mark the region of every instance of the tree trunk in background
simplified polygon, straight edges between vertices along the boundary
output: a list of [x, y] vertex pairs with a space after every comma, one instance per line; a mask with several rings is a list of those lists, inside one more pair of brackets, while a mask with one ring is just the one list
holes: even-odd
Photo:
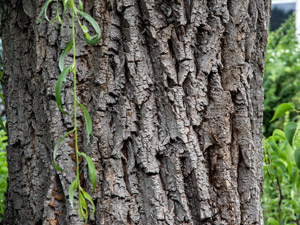
[[[112, 1], [94, 0], [84, 2], [85, 11], [90, 13], [100, 25], [103, 35], [98, 46], [86, 46], [81, 33], [77, 28], [78, 94], [91, 113], [93, 124], [93, 136], [87, 154], [91, 156], [97, 169], [98, 181], [96, 190], [93, 196], [96, 207], [95, 218], [90, 219], [89, 224], [121, 225], [190, 224], [196, 225], [205, 224], [263, 224], [260, 202], [263, 178], [262, 159], [262, 133], [263, 95], [262, 83], [270, 6], [270, 0], [118, 0]], [[76, 206], [73, 210], [68, 202], [68, 189], [75, 176], [73, 169], [75, 165], [70, 155], [75, 151], [68, 145], [73, 139], [67, 138], [59, 151], [57, 159], [64, 172], [57, 172], [52, 165], [52, 154], [54, 145], [65, 132], [73, 127], [72, 118], [60, 114], [55, 101], [55, 86], [59, 73], [58, 58], [62, 50], [71, 37], [71, 19], [66, 15], [63, 29], [58, 25], [49, 25], [46, 21], [38, 25], [36, 18], [44, 1], [39, 0], [2, 0], [2, 30], [4, 53], [4, 88], [6, 101], [9, 144], [7, 151], [9, 173], [4, 224], [37, 224], [84, 224], [78, 219]], [[64, 109], [72, 113], [72, 80], [70, 76], [64, 85], [63, 94]], [[81, 169], [85, 177], [84, 187], [92, 193], [85, 163]], [[83, 117], [78, 115], [82, 145], [85, 141]], [[49, 16], [55, 13], [56, 5], [52, 4], [48, 12]], [[71, 62], [71, 54], [66, 61]]]

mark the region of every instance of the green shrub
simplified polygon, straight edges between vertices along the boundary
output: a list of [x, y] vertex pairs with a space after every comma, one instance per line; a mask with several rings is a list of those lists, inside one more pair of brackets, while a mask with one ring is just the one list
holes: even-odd
[[264, 217], [264, 224], [274, 225], [283, 224], [292, 224], [296, 225], [300, 223], [300, 182], [299, 169], [296, 165], [294, 158], [295, 149], [300, 148], [300, 138], [298, 133], [293, 143], [294, 148], [290, 145], [285, 133], [287, 129], [284, 131], [280, 129], [274, 129], [273, 135], [263, 140], [264, 154], [264, 185], [263, 183], [264, 192], [262, 199], [262, 205]]
[[[263, 85], [265, 90], [264, 113], [264, 118], [263, 122], [264, 128], [264, 136], [270, 136], [276, 127], [283, 127], [283, 119], [279, 119], [274, 123], [270, 124], [269, 122], [273, 115], [276, 107], [283, 102], [293, 102], [296, 108], [300, 108], [299, 97], [300, 99], [300, 51], [295, 33], [295, 17], [293, 14], [277, 31], [269, 33], [268, 43], [266, 55], [265, 72]], [[291, 116], [291, 120], [295, 119], [296, 114], [292, 113]]]
[[[264, 135], [268, 137], [263, 139], [264, 155], [264, 193], [262, 197], [262, 204], [264, 219], [264, 223], [271, 225], [300, 224], [300, 136], [299, 111], [295, 110], [300, 108], [300, 51], [295, 32], [295, 16], [293, 15], [277, 30], [269, 34], [266, 57], [265, 74], [263, 85], [265, 90], [265, 105], [264, 118]], [[270, 124], [270, 120], [275, 121]]]

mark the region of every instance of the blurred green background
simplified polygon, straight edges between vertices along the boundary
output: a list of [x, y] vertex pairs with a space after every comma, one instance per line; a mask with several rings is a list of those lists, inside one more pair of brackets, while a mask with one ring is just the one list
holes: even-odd
[[[290, 102], [294, 105], [296, 109], [300, 109], [300, 51], [295, 29], [295, 15], [293, 14], [274, 32], [269, 33], [268, 43], [266, 55], [265, 72], [263, 85], [265, 90], [264, 106], [263, 131], [264, 137], [263, 141], [264, 153], [264, 193], [262, 197], [262, 204], [264, 220], [264, 224], [276, 225], [291, 224], [296, 225], [300, 224], [300, 178], [299, 173], [300, 157], [299, 152], [300, 148], [299, 113], [295, 110], [286, 113], [278, 119], [271, 123], [270, 122], [274, 114], [276, 109], [280, 104]], [[291, 125], [294, 125], [291, 137]]]

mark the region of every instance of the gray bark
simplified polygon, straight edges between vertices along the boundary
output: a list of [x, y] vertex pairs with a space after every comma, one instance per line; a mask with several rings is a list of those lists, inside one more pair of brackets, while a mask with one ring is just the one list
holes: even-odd
[[[95, 0], [84, 2], [85, 10], [95, 17], [102, 30], [102, 37], [98, 46], [88, 46], [84, 43], [81, 32], [77, 28], [78, 95], [91, 113], [93, 124], [93, 137], [86, 153], [91, 156], [96, 166], [98, 181], [96, 191], [92, 194], [96, 207], [95, 217], [90, 219], [89, 224], [136, 225], [195, 224], [263, 224], [260, 200], [263, 179], [262, 162], [262, 132], [263, 94], [262, 84], [270, 5], [270, 0], [119, 0], [111, 1]], [[63, 30], [60, 26], [35, 22], [43, 2], [39, 0], [2, 0], [2, 30], [4, 53], [4, 89], [6, 102], [9, 143], [7, 150], [9, 173], [5, 215], [3, 224], [84, 224], [78, 219], [76, 205], [73, 210], [68, 201], [68, 189], [75, 176], [72, 168], [76, 165], [70, 156], [74, 151], [70, 145], [71, 138], [66, 139], [59, 151], [57, 159], [64, 172], [55, 171], [52, 162], [53, 146], [65, 132], [73, 127], [72, 118], [60, 114], [55, 102], [55, 84], [59, 74], [58, 57], [71, 35], [70, 17], [66, 16]], [[70, 76], [64, 85], [63, 98], [64, 108], [72, 113], [72, 80]], [[83, 185], [88, 192], [92, 193], [85, 162], [81, 164], [81, 171], [84, 176]], [[82, 146], [85, 142], [83, 116], [79, 113], [80, 141]], [[54, 3], [48, 12], [50, 16], [54, 14], [56, 7]], [[71, 54], [66, 61], [71, 62]]]

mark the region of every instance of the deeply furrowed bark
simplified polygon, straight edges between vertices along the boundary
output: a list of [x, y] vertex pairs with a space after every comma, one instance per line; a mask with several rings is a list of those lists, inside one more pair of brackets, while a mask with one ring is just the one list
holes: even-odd
[[[170, 224], [263, 224], [260, 202], [263, 175], [262, 166], [262, 130], [263, 95], [262, 84], [270, 4], [270, 0], [111, 0], [84, 1], [85, 10], [95, 17], [102, 30], [102, 37], [98, 46], [88, 46], [84, 43], [81, 31], [77, 30], [78, 94], [89, 110], [93, 121], [93, 136], [90, 145], [86, 151], [92, 158], [96, 166], [98, 178], [97, 188], [93, 196], [96, 207], [95, 217], [90, 219], [89, 224], [137, 224], [141, 225]], [[68, 137], [60, 149], [57, 159], [64, 172], [55, 171], [52, 164], [52, 153], [55, 142], [68, 130], [73, 127], [72, 118], [60, 114], [55, 102], [54, 91], [56, 80], [59, 74], [58, 59], [60, 53], [70, 38], [70, 17], [66, 16], [63, 29], [59, 26], [36, 22], [36, 18], [43, 3], [37, 0], [3, 0], [2, 5], [2, 31], [4, 54], [4, 92], [6, 101], [9, 142], [7, 153], [9, 172], [6, 206], [3, 224], [83, 224], [78, 217], [76, 207], [72, 209], [68, 201], [68, 188], [75, 176], [73, 169], [75, 164], [70, 155], [75, 151], [69, 144], [73, 140]], [[72, 80], [69, 76], [64, 86], [63, 96], [64, 108], [72, 113]], [[92, 194], [85, 164], [81, 163], [81, 171], [84, 176], [83, 185]], [[82, 147], [85, 141], [83, 117], [78, 115]], [[56, 7], [53, 3], [48, 12], [50, 17], [55, 13]], [[71, 62], [71, 54], [66, 62]]]

